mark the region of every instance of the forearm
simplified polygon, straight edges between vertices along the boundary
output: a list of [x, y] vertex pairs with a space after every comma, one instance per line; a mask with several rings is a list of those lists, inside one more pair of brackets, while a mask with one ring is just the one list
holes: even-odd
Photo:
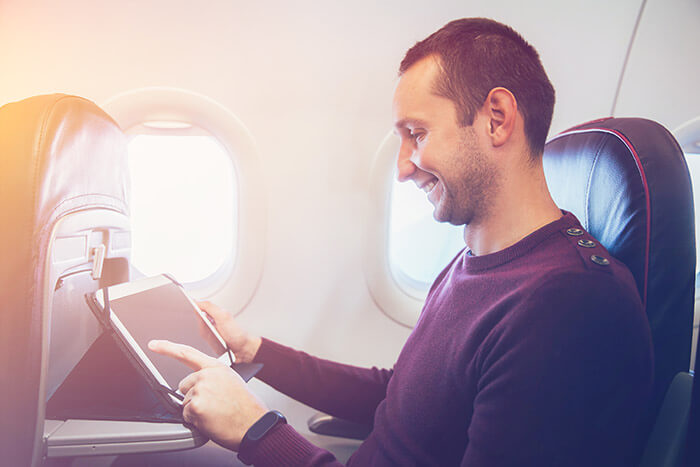
[[268, 340], [264, 338], [254, 360], [265, 365], [258, 375], [260, 379], [281, 392], [301, 402], [331, 415], [364, 424], [371, 424], [378, 404], [385, 398], [387, 385], [393, 371], [374, 368], [362, 368], [338, 363], [314, 357]]

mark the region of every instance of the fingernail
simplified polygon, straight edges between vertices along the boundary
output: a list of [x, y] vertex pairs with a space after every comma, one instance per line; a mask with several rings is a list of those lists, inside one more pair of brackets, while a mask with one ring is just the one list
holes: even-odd
[[155, 346], [156, 348], [160, 342], [159, 340], [152, 340], [148, 342], [148, 348], [152, 350], [154, 350]]

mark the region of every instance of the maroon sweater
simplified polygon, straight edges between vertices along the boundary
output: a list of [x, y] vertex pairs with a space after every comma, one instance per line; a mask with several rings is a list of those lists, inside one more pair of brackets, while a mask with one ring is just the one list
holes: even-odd
[[[631, 274], [588, 234], [568, 235], [567, 229], [581, 227], [573, 215], [567, 214], [500, 252], [473, 257], [461, 252], [438, 277], [428, 295], [420, 320], [405, 344], [393, 370], [367, 369], [331, 362], [264, 340], [255, 360], [266, 364], [258, 377], [285, 394], [328, 414], [372, 425], [374, 429], [350, 460], [349, 465], [574, 466], [633, 465], [640, 454], [635, 432], [651, 391], [653, 367], [649, 327]], [[259, 466], [339, 464], [332, 454], [309, 443], [288, 424], [274, 428], [253, 452], [241, 452], [241, 456]], [[608, 258], [611, 264], [601, 265], [591, 261], [591, 254]], [[578, 245], [581, 239], [595, 241], [593, 249]]]

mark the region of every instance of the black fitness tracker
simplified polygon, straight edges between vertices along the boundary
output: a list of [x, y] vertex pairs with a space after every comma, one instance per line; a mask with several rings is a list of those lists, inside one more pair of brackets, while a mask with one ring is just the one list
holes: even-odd
[[254, 449], [259, 442], [264, 438], [266, 434], [276, 426], [280, 424], [286, 424], [287, 421], [283, 414], [275, 410], [273, 410], [268, 412], [264, 415], [247, 430], [240, 444], [238, 458], [243, 462], [248, 465], [251, 463], [249, 460], [242, 458], [240, 453], [245, 450]]

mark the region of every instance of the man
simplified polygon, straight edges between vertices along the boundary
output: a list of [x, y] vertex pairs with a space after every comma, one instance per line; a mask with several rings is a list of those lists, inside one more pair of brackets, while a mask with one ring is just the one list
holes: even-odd
[[[321, 360], [240, 330], [229, 314], [209, 303], [201, 303], [240, 362], [264, 362], [259, 378], [290, 396], [327, 413], [373, 426], [373, 431], [350, 460], [351, 465], [577, 466], [632, 465], [639, 453], [634, 434], [650, 394], [652, 375], [650, 331], [630, 272], [582, 229], [575, 217], [558, 209], [547, 190], [541, 157], [552, 114], [555, 94], [535, 50], [510, 28], [488, 19], [455, 20], [410, 49], [402, 61], [393, 104], [395, 129], [401, 140], [398, 162], [399, 180], [411, 180], [429, 196], [436, 220], [464, 226], [465, 247], [440, 274], [430, 290], [421, 317], [392, 370], [364, 369]], [[330, 453], [312, 445], [250, 393], [235, 373], [193, 349], [163, 341], [153, 341], [151, 349], [177, 357], [197, 370], [179, 384], [185, 397], [183, 417], [226, 448], [239, 451], [240, 459], [256, 465], [331, 465], [337, 462]], [[603, 260], [591, 262], [592, 253]]]

